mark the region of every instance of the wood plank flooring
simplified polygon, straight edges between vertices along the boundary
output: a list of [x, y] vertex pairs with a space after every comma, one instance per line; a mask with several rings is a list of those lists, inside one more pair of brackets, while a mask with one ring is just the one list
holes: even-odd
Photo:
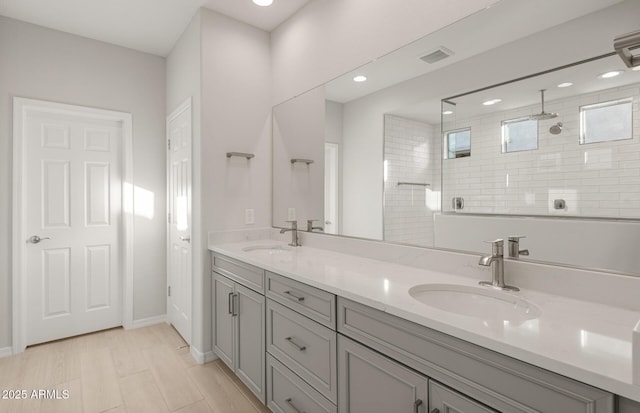
[[[114, 329], [31, 347], [21, 354], [0, 359], [0, 391], [26, 391], [27, 399], [3, 399], [0, 393], [0, 413], [26, 412], [63, 413], [85, 412], [90, 413], [153, 413], [168, 412], [191, 413], [266, 413], [270, 412], [220, 360], [198, 366], [191, 357], [188, 346], [171, 326], [163, 324], [132, 330]], [[34, 391], [49, 390], [49, 397], [31, 397]]]

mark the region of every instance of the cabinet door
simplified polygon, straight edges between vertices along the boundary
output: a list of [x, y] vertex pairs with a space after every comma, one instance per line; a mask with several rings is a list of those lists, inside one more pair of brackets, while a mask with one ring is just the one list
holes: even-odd
[[429, 380], [429, 413], [496, 413], [496, 411], [485, 406], [452, 390], [447, 388], [432, 380]]
[[265, 297], [241, 285], [235, 284], [236, 302], [235, 310], [237, 314], [236, 321], [236, 374], [263, 403], [266, 401], [265, 386]]
[[339, 381], [339, 412], [344, 413], [426, 413], [428, 398], [428, 379], [397, 363], [343, 336], [338, 336]]
[[313, 413], [337, 413], [336, 406], [270, 354], [267, 354], [267, 393], [268, 397], [266, 405], [269, 409], [275, 413], [294, 413], [298, 412]]
[[234, 349], [234, 318], [232, 308], [234, 297], [234, 282], [225, 277], [213, 272], [213, 295], [214, 299], [213, 308], [213, 349], [216, 354], [230, 369], [235, 370], [233, 353]]

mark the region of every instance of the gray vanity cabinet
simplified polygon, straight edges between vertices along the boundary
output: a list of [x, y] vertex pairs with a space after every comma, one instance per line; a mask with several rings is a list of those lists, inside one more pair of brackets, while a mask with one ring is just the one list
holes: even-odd
[[[265, 296], [242, 284], [243, 277], [235, 277], [236, 281], [218, 273], [214, 265], [213, 280], [212, 284], [214, 301], [213, 308], [213, 350], [222, 360], [247, 386], [263, 403], [266, 399], [265, 344]], [[225, 263], [234, 262], [225, 258]]]
[[231, 305], [233, 304], [236, 283], [225, 277], [214, 272], [212, 281], [213, 287], [213, 349], [216, 354], [231, 370], [235, 370], [234, 361], [234, 329], [235, 319], [232, 315]]
[[267, 271], [266, 276], [267, 315], [266, 320], [267, 331], [266, 346], [268, 354], [267, 365], [268, 407], [277, 412], [322, 412], [336, 411], [336, 406], [338, 391], [335, 316], [335, 308], [336, 296], [325, 291]]
[[[343, 334], [446, 386], [461, 392], [472, 399], [499, 411], [518, 413], [550, 412], [575, 413], [614, 413], [614, 396], [610, 393], [534, 366], [372, 308], [343, 298], [338, 298], [338, 332]], [[340, 380], [339, 400], [341, 405], [343, 394], [348, 394]], [[339, 371], [344, 368], [343, 354], [339, 351]], [[386, 388], [379, 393], [389, 392]]]
[[337, 407], [320, 393], [270, 354], [267, 354], [267, 383], [268, 387], [267, 396], [267, 406], [275, 413], [296, 413], [300, 412], [311, 413], [337, 413]]
[[336, 343], [336, 332], [327, 328], [268, 298], [267, 303], [267, 351], [334, 403], [337, 401]]
[[485, 406], [454, 391], [430, 379], [429, 386], [429, 405], [428, 412], [433, 413], [497, 413], [496, 411]]
[[607, 392], [387, 313], [225, 256], [213, 253], [213, 350], [274, 413], [386, 413], [390, 412], [437, 413], [542, 413], [629, 413], [639, 411], [640, 405]]
[[393, 412], [420, 413], [427, 412], [428, 402], [428, 379], [424, 376], [353, 341], [343, 336], [339, 336], [338, 341], [339, 375], [339, 413], [380, 413]]

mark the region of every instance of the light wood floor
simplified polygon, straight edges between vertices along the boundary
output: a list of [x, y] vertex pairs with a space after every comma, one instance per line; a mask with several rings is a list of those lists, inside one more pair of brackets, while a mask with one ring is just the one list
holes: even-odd
[[[60, 412], [69, 413], [78, 412], [141, 413], [145, 412], [216, 413], [270, 413], [220, 360], [198, 366], [190, 356], [188, 346], [171, 326], [163, 324], [132, 330], [114, 329], [32, 347], [19, 355], [0, 359], [0, 391], [26, 390], [29, 396], [26, 400], [8, 400], [0, 398], [0, 413], [11, 412]], [[62, 390], [68, 390], [70, 396], [65, 400], [30, 398], [33, 390], [58, 390], [62, 397]]]

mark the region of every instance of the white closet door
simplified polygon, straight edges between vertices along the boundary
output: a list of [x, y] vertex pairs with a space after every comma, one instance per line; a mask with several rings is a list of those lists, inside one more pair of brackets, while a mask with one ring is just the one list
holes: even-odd
[[24, 121], [25, 157], [26, 174], [24, 187], [26, 194], [25, 227], [29, 237], [26, 241], [27, 345], [49, 341], [121, 325], [121, 244], [122, 196], [121, 143], [123, 130], [120, 122], [88, 118], [86, 114], [43, 112], [30, 112]]
[[167, 119], [168, 147], [168, 182], [169, 208], [168, 277], [168, 315], [169, 321], [189, 344], [191, 341], [191, 312], [192, 254], [191, 240], [192, 232], [191, 218], [192, 200], [192, 157], [191, 108], [189, 100], [173, 112]]

